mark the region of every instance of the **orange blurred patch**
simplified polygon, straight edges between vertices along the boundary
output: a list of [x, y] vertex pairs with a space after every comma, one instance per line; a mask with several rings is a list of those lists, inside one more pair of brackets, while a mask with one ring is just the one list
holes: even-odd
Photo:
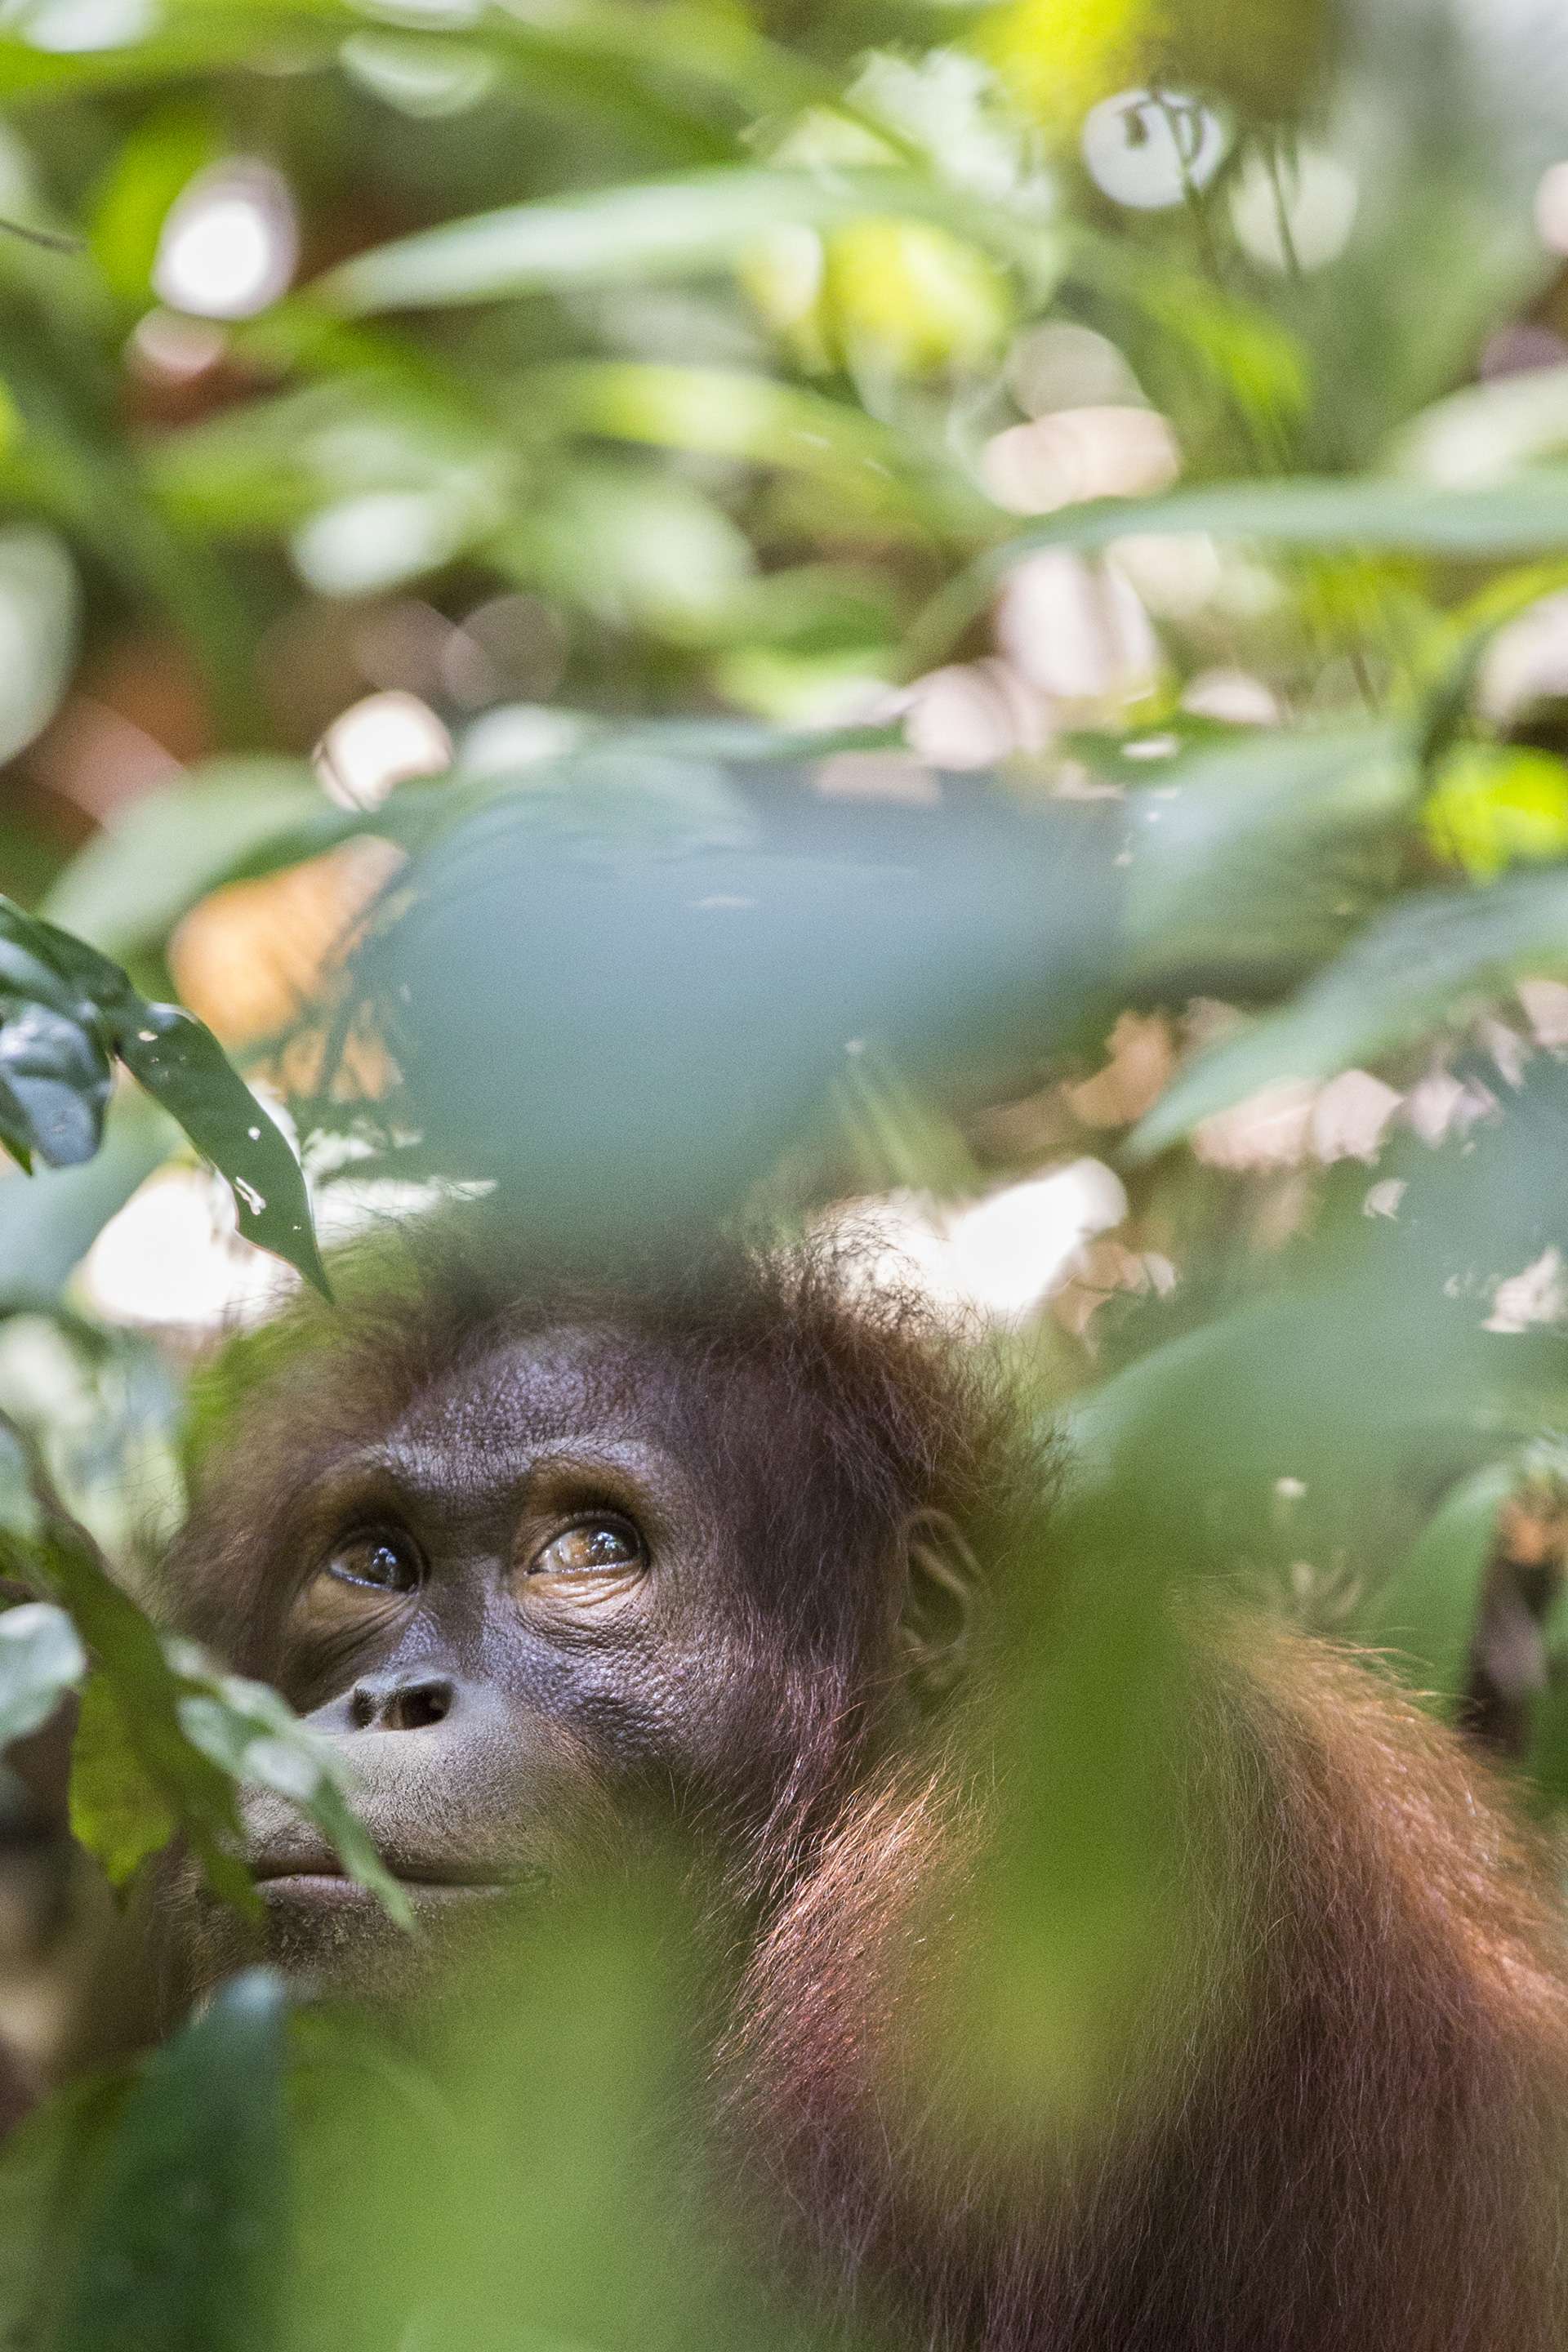
[[328, 1094], [336, 1100], [379, 1099], [397, 1077], [384, 1046], [343, 1003], [342, 969], [372, 908], [402, 869], [404, 854], [379, 838], [361, 838], [258, 880], [229, 885], [207, 897], [182, 921], [170, 941], [168, 961], [182, 1000], [234, 1052], [263, 1052], [270, 1076], [289, 1095]]

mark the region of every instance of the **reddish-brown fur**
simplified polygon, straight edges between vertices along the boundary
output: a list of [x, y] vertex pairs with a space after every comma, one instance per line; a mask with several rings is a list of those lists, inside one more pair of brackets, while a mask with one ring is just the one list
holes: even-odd
[[254, 1668], [270, 1670], [264, 1596], [247, 1574], [247, 1548], [303, 1438], [321, 1455], [378, 1425], [505, 1330], [588, 1317], [661, 1339], [709, 1400], [704, 1441], [724, 1476], [751, 1480], [772, 1538], [742, 1574], [797, 1580], [759, 1596], [748, 1748], [743, 1916], [763, 1924], [718, 2071], [763, 2224], [846, 2317], [891, 2307], [899, 2343], [966, 2352], [1547, 2352], [1568, 2344], [1568, 2005], [1558, 1919], [1538, 1864], [1482, 1770], [1383, 1676], [1311, 1643], [1258, 1629], [1194, 1631], [1188, 1736], [1173, 1759], [1188, 1965], [1131, 2018], [1101, 2106], [1061, 2133], [1047, 2104], [978, 2131], [963, 2089], [973, 2019], [944, 1991], [986, 1864], [989, 1811], [944, 1758], [945, 1733], [911, 1759], [910, 1717], [886, 1714], [887, 1560], [903, 1515], [937, 1507], [959, 1519], [994, 1573], [1005, 1574], [1031, 1479], [992, 1384], [910, 1301], [868, 1305], [847, 1293], [840, 1265], [779, 1269], [729, 1258], [683, 1279], [528, 1286], [482, 1251], [437, 1252], [395, 1280], [389, 1303], [318, 1328], [323, 1346], [275, 1366], [258, 1398], [254, 1350], [239, 1356], [240, 1424], [174, 1570], [186, 1619]]
[[1568, 2017], [1560, 1930], [1535, 1864], [1458, 1747], [1382, 1680], [1310, 1643], [1253, 1631], [1210, 1660], [1189, 1799], [1215, 1864], [1206, 1948], [1200, 1916], [1196, 1958], [1213, 1970], [1134, 2025], [1104, 2113], [1053, 2151], [1013, 2119], [954, 2154], [949, 2106], [932, 2079], [961, 2077], [970, 2034], [940, 1991], [929, 1936], [910, 1984], [912, 1924], [929, 1929], [931, 1885], [955, 1943], [982, 1830], [934, 1786], [874, 1794], [847, 1821], [755, 1955], [730, 2060], [764, 2206], [804, 2220], [846, 2310], [890, 2285], [911, 2344], [1024, 2352], [1545, 2352], [1568, 2341]]

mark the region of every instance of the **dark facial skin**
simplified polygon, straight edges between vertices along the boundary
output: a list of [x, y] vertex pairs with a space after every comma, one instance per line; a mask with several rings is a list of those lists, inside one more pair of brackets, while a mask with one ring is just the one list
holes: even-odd
[[[796, 1728], [809, 1629], [800, 1579], [831, 1570], [819, 1550], [798, 1568], [769, 1555], [789, 1538], [700, 1379], [618, 1332], [576, 1328], [505, 1344], [418, 1399], [391, 1429], [321, 1466], [279, 1512], [261, 1581], [279, 1611], [274, 1680], [349, 1765], [359, 1811], [384, 1860], [407, 1890], [420, 1932], [411, 1943], [342, 1871], [318, 1833], [270, 1796], [247, 1800], [247, 1826], [274, 1960], [315, 1983], [360, 1993], [399, 1990], [432, 1973], [454, 1935], [510, 1899], [531, 1899], [572, 1871], [624, 1855], [677, 1814], [742, 1847], [799, 1763]], [[902, 1559], [858, 1563], [876, 1581], [857, 1664], [889, 1717], [900, 1712], [893, 1654], [910, 1575]], [[242, 1929], [189, 1888], [198, 1979], [210, 1979], [239, 1957]], [[778, 1421], [756, 1397], [740, 1420], [763, 1447], [779, 1446]]]

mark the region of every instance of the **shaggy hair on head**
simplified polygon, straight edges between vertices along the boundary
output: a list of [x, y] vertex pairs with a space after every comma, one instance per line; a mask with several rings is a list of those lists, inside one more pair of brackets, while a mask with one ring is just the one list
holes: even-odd
[[[781, 1560], [805, 1542], [849, 1560], [875, 1556], [912, 1512], [938, 1513], [957, 1525], [993, 1576], [1037, 1527], [1053, 1473], [1051, 1444], [1024, 1412], [1002, 1355], [941, 1313], [911, 1280], [887, 1279], [884, 1260], [852, 1234], [774, 1247], [742, 1237], [717, 1237], [675, 1262], [648, 1249], [588, 1264], [534, 1255], [524, 1234], [474, 1209], [380, 1233], [333, 1259], [334, 1304], [307, 1297], [272, 1323], [232, 1339], [195, 1382], [189, 1452], [193, 1514], [163, 1579], [168, 1608], [192, 1633], [258, 1673], [267, 1671], [253, 1568], [256, 1531], [276, 1518], [281, 1494], [472, 1373], [496, 1349], [562, 1328], [613, 1332], [703, 1399], [701, 1445], [718, 1475], [743, 1481], [756, 1528], [785, 1536], [758, 1549]], [[856, 1637], [869, 1594], [847, 1575], [838, 1587], [844, 1640]]]

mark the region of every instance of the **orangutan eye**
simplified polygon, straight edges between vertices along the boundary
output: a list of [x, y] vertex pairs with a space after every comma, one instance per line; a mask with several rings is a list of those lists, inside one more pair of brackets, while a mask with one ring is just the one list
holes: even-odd
[[530, 1576], [573, 1577], [642, 1565], [646, 1556], [643, 1544], [634, 1527], [620, 1519], [597, 1518], [582, 1521], [561, 1531], [533, 1555], [525, 1572]]
[[349, 1538], [335, 1550], [326, 1564], [326, 1573], [341, 1582], [385, 1593], [405, 1593], [416, 1590], [420, 1580], [420, 1558], [410, 1538], [394, 1530], [370, 1530]]

